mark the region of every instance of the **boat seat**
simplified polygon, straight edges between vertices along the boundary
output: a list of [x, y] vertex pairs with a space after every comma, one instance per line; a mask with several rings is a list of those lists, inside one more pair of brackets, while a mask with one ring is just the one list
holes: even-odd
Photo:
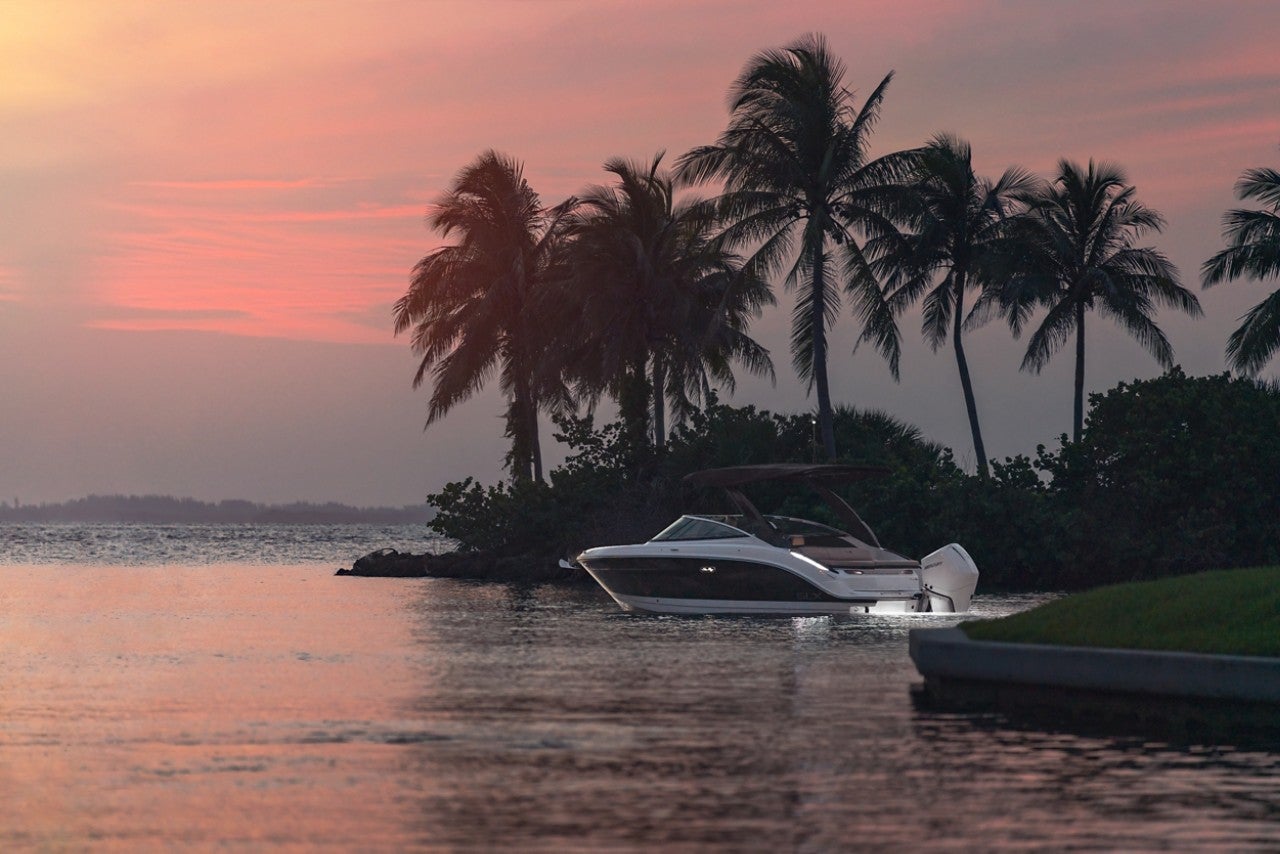
[[789, 536], [790, 545], [794, 548], [805, 547], [848, 548], [852, 545], [849, 538], [832, 534], [811, 534], [793, 534]]

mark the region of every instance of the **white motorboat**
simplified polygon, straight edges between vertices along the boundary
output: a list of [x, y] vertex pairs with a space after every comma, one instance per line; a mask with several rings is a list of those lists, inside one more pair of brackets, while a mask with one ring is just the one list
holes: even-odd
[[[722, 488], [739, 513], [732, 515], [684, 515], [646, 543], [590, 548], [576, 559], [625, 610], [672, 614], [836, 615], [967, 611], [979, 572], [964, 548], [954, 542], [916, 561], [883, 548], [872, 530], [830, 486], [886, 473], [885, 469], [843, 465], [774, 464], [713, 469], [694, 473], [684, 479], [692, 485]], [[742, 492], [741, 486], [766, 481], [800, 482], [819, 494], [847, 530], [803, 519], [761, 514]]]

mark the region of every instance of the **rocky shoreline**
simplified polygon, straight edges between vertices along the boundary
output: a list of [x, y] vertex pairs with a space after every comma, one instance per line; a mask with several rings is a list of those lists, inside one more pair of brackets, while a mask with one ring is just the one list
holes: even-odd
[[593, 583], [589, 575], [577, 565], [566, 568], [542, 556], [528, 555], [503, 555], [482, 551], [435, 554], [415, 554], [388, 548], [375, 551], [356, 560], [350, 569], [338, 569], [335, 575], [372, 577], [423, 578], [446, 578], [503, 582], [546, 583]]

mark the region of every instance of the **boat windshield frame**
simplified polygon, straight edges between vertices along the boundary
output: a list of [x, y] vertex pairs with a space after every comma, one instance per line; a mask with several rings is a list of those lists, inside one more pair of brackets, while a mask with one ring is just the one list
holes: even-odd
[[810, 464], [778, 464], [748, 465], [704, 470], [686, 475], [682, 480], [694, 486], [720, 487], [733, 505], [743, 513], [747, 527], [753, 530], [753, 536], [782, 545], [774, 528], [740, 489], [744, 485], [766, 481], [800, 482], [822, 498], [846, 529], [846, 534], [877, 547], [882, 547], [873, 530], [844, 499], [831, 489], [833, 485], [888, 475], [889, 471], [886, 467], [814, 463]]
[[724, 540], [753, 536], [741, 528], [713, 516], [687, 514], [682, 516], [651, 538], [649, 542], [666, 542]]
[[775, 545], [789, 545], [795, 535], [823, 535], [845, 538], [852, 537], [849, 533], [829, 525], [811, 520], [771, 514], [762, 517], [770, 529], [763, 537], [748, 530], [754, 520], [745, 514], [720, 515], [716, 514], [684, 514], [652, 538], [649, 542], [669, 542], [722, 540], [753, 536]]
[[[842, 537], [851, 537], [850, 533], [829, 525], [812, 520], [766, 513], [765, 518], [779, 534], [788, 537], [799, 535], [822, 535]], [[778, 523], [791, 523], [785, 525]], [[805, 530], [799, 530], [802, 526]]]

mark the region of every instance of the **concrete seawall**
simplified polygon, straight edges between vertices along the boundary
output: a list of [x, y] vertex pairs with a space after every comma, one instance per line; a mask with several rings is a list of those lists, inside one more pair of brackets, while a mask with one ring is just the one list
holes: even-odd
[[1110, 694], [1275, 704], [1280, 717], [1280, 659], [1271, 658], [973, 641], [959, 628], [910, 630], [909, 654], [930, 689], [957, 683], [1034, 686]]

